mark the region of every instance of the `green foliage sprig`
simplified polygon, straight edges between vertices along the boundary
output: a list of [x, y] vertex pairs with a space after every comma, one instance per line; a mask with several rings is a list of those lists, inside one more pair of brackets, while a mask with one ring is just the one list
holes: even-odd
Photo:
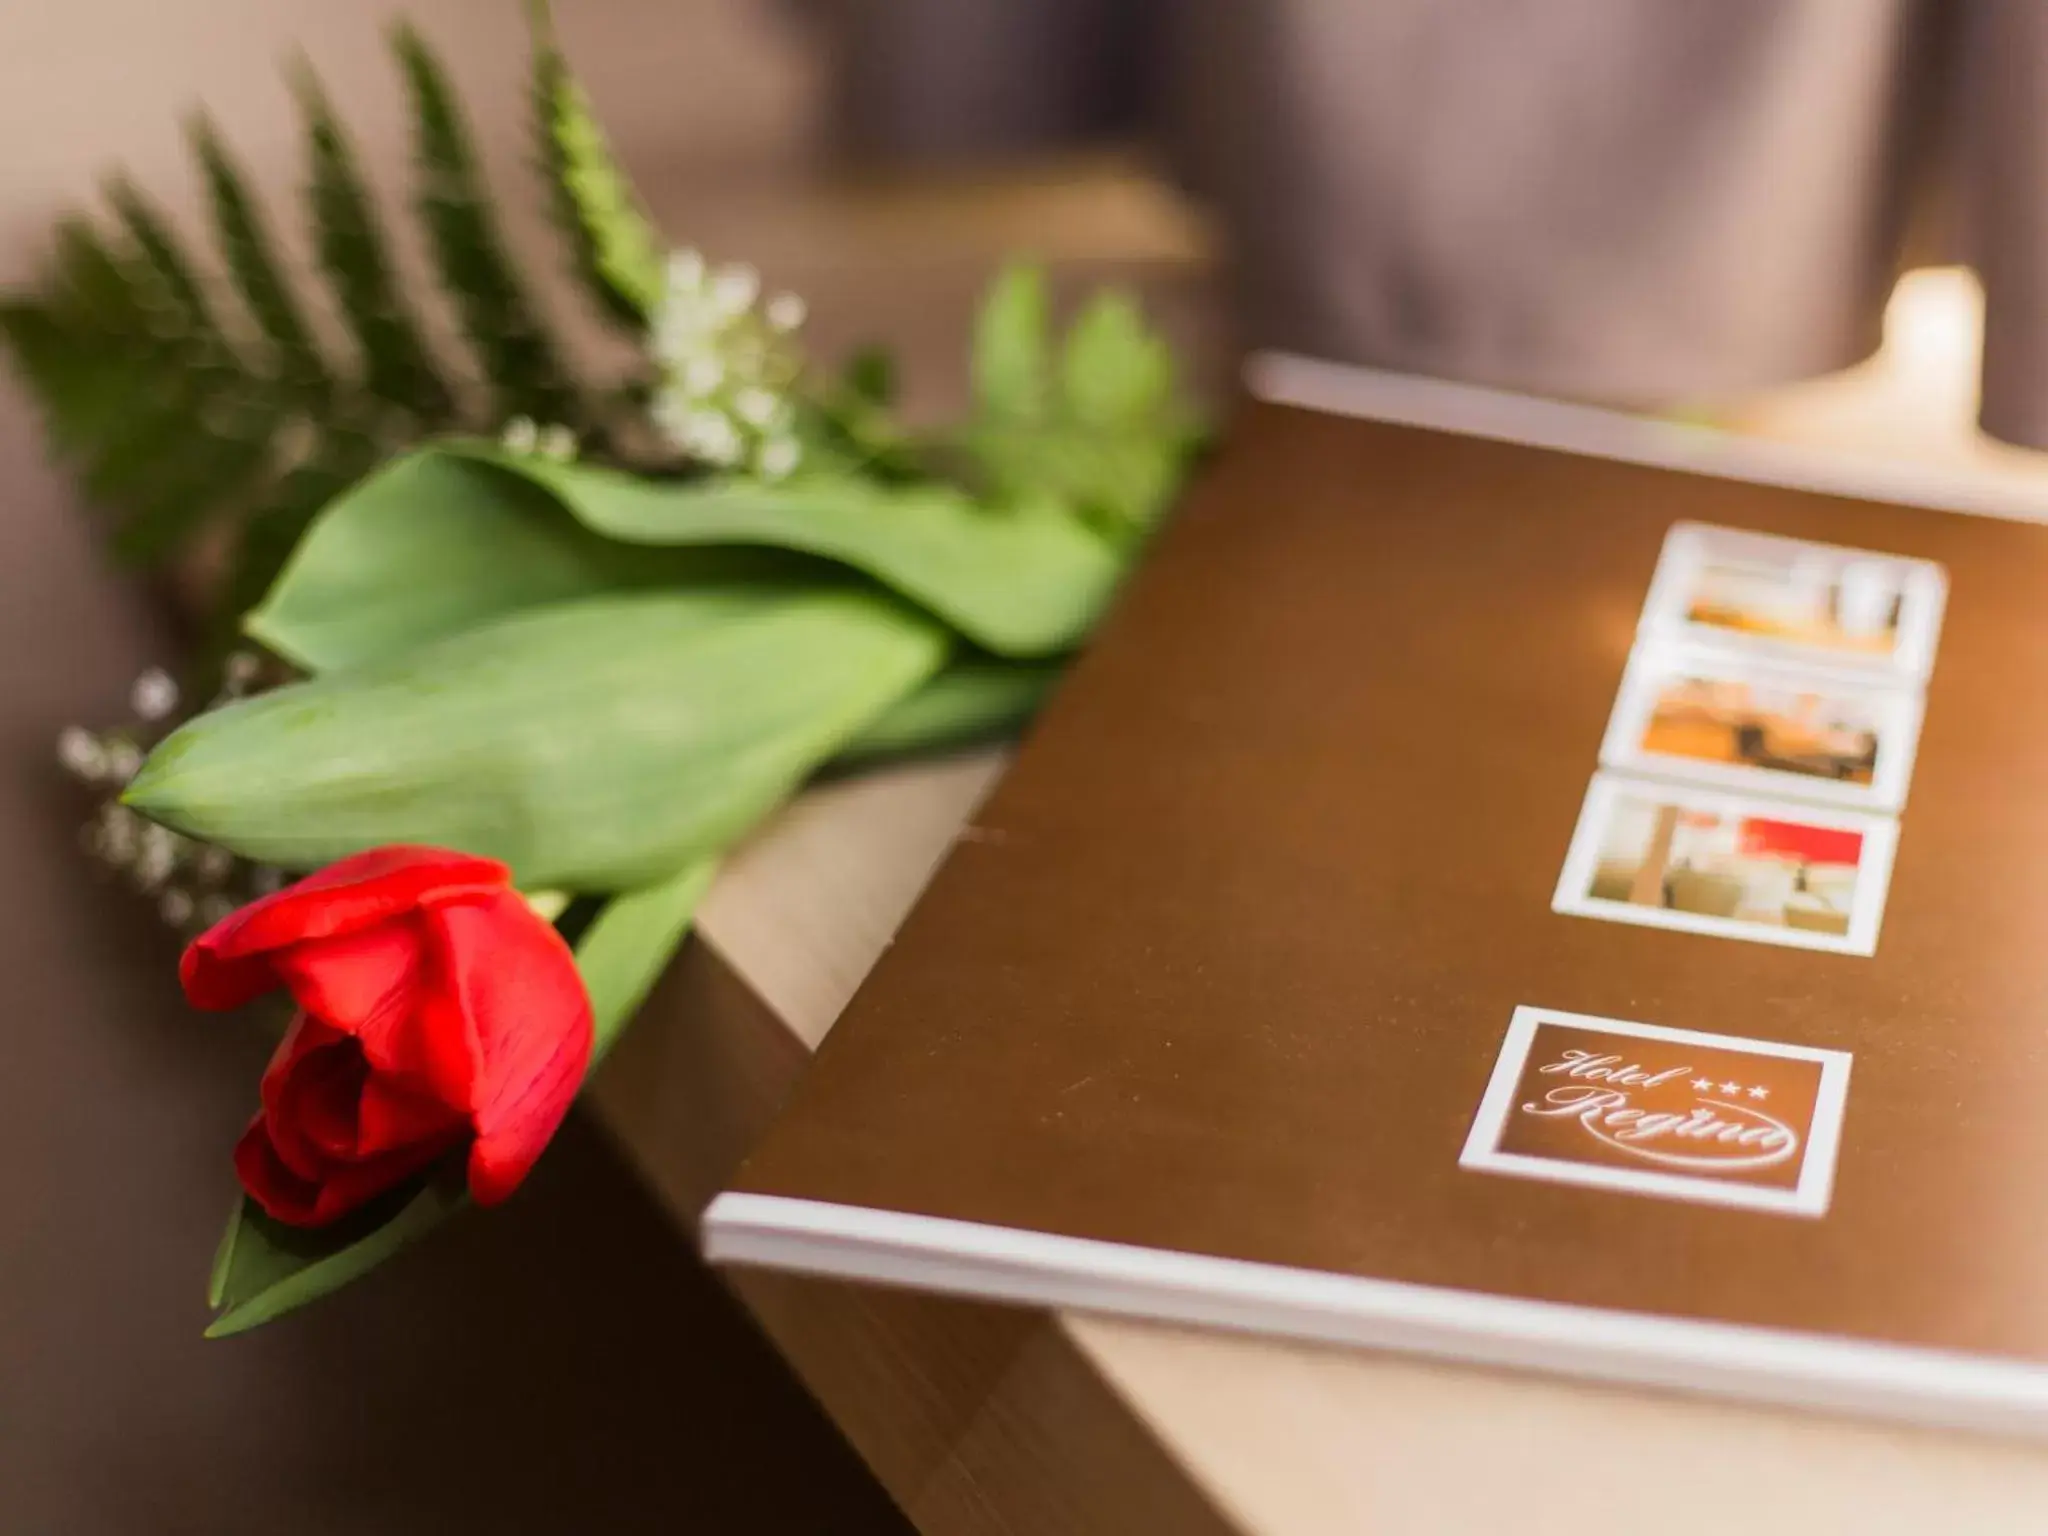
[[618, 169], [583, 88], [571, 72], [556, 42], [545, 3], [530, 5], [535, 44], [531, 111], [538, 132], [541, 170], [553, 194], [550, 207], [558, 228], [569, 244], [577, 274], [596, 303], [619, 324], [640, 331], [651, 322], [663, 299], [665, 252], [629, 181]]
[[1148, 529], [1168, 502], [1202, 433], [1178, 391], [1173, 357], [1165, 341], [1148, 326], [1134, 299], [1111, 289], [1096, 296], [1056, 341], [1043, 273], [1020, 265], [1002, 274], [980, 313], [974, 352], [975, 415], [959, 436], [985, 489], [1006, 500], [1046, 495], [1069, 507], [1114, 541], [1125, 544]]
[[[593, 1002], [601, 1053], [678, 944], [722, 854], [812, 775], [1016, 731], [1095, 623], [1184, 470], [1195, 435], [1168, 350], [1126, 295], [1098, 295], [1057, 335], [1042, 274], [1021, 266], [997, 279], [975, 330], [976, 412], [962, 429], [921, 438], [894, 417], [894, 363], [871, 350], [823, 381], [808, 371], [796, 337], [805, 308], [793, 294], [763, 294], [753, 269], [662, 250], [535, 3], [531, 100], [542, 179], [574, 273], [597, 310], [643, 343], [634, 387], [595, 388], [573, 376], [505, 248], [453, 90], [422, 38], [403, 27], [393, 37], [415, 124], [415, 213], [465, 349], [455, 365], [426, 340], [339, 122], [309, 69], [294, 79], [308, 140], [311, 247], [347, 344], [322, 338], [225, 143], [203, 117], [190, 130], [210, 198], [221, 276], [205, 276], [152, 205], [123, 181], [108, 185], [111, 221], [65, 223], [41, 289], [0, 303], [0, 330], [46, 409], [52, 440], [117, 519], [115, 546], [145, 564], [224, 524], [235, 538], [223, 612], [303, 679], [206, 709], [151, 745], [72, 743], [88, 778], [122, 787], [105, 823], [136, 843], [144, 889], [179, 857], [278, 876], [386, 842], [442, 844], [505, 859], [528, 890], [551, 893]], [[212, 1276], [215, 1334], [256, 1326], [356, 1279], [467, 1205], [444, 1167], [321, 1229], [289, 1228], [239, 1200]]]
[[[491, 431], [517, 415], [590, 433], [602, 428], [503, 244], [460, 106], [440, 62], [417, 30], [401, 25], [391, 42], [408, 90], [416, 167], [413, 212], [467, 348], [455, 367], [436, 355], [399, 281], [382, 222], [345, 132], [309, 65], [292, 72], [309, 163], [303, 203], [320, 278], [346, 333], [342, 348], [322, 344], [300, 290], [279, 258], [263, 208], [212, 122], [196, 116], [189, 133], [207, 193], [219, 273], [206, 273], [152, 202], [119, 176], [104, 188], [111, 219], [76, 216], [63, 225], [35, 290], [0, 299], [0, 333], [42, 408], [53, 447], [79, 467], [86, 495], [113, 515], [115, 552], [137, 566], [160, 564], [200, 534], [225, 528], [233, 553], [221, 604], [228, 623], [262, 595], [320, 506], [395, 450], [437, 433]], [[605, 317], [638, 333], [660, 293], [660, 245], [632, 199], [538, 9], [533, 94], [540, 169], [574, 269]]]

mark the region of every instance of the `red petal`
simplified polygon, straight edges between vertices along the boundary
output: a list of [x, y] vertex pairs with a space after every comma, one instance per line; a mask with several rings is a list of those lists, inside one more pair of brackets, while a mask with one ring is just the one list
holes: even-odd
[[274, 954], [270, 961], [280, 982], [289, 988], [300, 1009], [345, 1033], [360, 1036], [381, 1033], [393, 1019], [402, 1018], [411, 1001], [409, 983], [421, 956], [421, 936], [416, 921], [408, 914], [369, 928], [331, 938], [304, 941]]
[[459, 1138], [454, 1134], [440, 1141], [422, 1143], [383, 1157], [334, 1165], [315, 1178], [302, 1177], [280, 1158], [265, 1115], [256, 1117], [235, 1147], [234, 1162], [242, 1187], [268, 1215], [286, 1224], [305, 1227], [326, 1225], [413, 1176], [436, 1160]]
[[182, 956], [181, 979], [190, 1002], [212, 1010], [236, 1007], [281, 983], [269, 957], [274, 951], [309, 940], [329, 939], [372, 927], [424, 904], [461, 895], [509, 889], [509, 870], [499, 862], [439, 849], [401, 845], [371, 850], [342, 860], [274, 894], [243, 907], [194, 941]]
[[299, 1179], [316, 1179], [331, 1154], [309, 1130], [298, 1109], [308, 1098], [319, 1094], [319, 1080], [348, 1063], [334, 1048], [345, 1044], [359, 1062], [360, 1055], [346, 1037], [317, 1021], [298, 1014], [274, 1054], [261, 1080], [260, 1097], [272, 1129], [267, 1138], [278, 1160]]
[[310, 941], [277, 953], [272, 963], [303, 1011], [334, 1028], [355, 1036], [370, 1066], [380, 1075], [405, 1080], [412, 1090], [465, 1112], [471, 1103], [473, 1074], [465, 1047], [453, 1055], [437, 1048], [429, 1021], [419, 1017], [424, 998], [431, 995], [440, 968], [438, 946], [429, 949], [417, 912], [338, 938]]
[[442, 1147], [469, 1130], [468, 1117], [433, 1096], [416, 1091], [410, 1083], [373, 1073], [366, 1084], [357, 1105], [354, 1151], [358, 1157], [379, 1156], [428, 1140]]
[[304, 1177], [284, 1161], [270, 1136], [265, 1116], [258, 1114], [235, 1146], [234, 1167], [244, 1189], [268, 1214], [295, 1225], [314, 1225], [320, 1185], [315, 1181]]
[[[477, 1137], [469, 1161], [469, 1190], [480, 1205], [504, 1199], [523, 1179], [557, 1129], [581, 1085], [592, 1046], [593, 1022], [589, 1000], [570, 950], [550, 924], [540, 919], [515, 892], [503, 891], [435, 906], [422, 920], [441, 934], [448, 993], [435, 998], [460, 1014], [477, 1067], [470, 1113]], [[422, 1009], [422, 1021], [440, 1010]], [[452, 1018], [443, 1037], [452, 1041]]]
[[296, 1020], [263, 1077], [262, 1098], [270, 1141], [282, 1163], [301, 1179], [314, 1180], [331, 1175], [339, 1164], [376, 1158], [426, 1142], [442, 1148], [469, 1126], [466, 1111], [449, 1107], [408, 1080], [378, 1074], [357, 1040], [302, 1015]]

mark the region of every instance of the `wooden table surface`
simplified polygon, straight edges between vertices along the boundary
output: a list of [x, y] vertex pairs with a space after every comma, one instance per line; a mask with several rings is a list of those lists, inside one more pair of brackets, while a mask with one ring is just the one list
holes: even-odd
[[[2048, 1530], [2048, 1448], [1110, 1318], [1031, 1311], [743, 1270], [731, 1276], [749, 1306], [919, 1528], [928, 1532], [1253, 1532], [1260, 1536], [1573, 1531], [1613, 1519], [1652, 1524], [1662, 1534], [1750, 1531], [1991, 1532]], [[983, 754], [818, 788], [793, 806], [733, 860], [707, 901], [693, 945], [596, 1087], [600, 1113], [682, 1221], [692, 1223], [824, 1036], [1005, 760]], [[1548, 406], [1519, 414], [1515, 401], [1369, 378], [1357, 390], [1367, 410], [1517, 435], [1587, 432], [1605, 450], [1675, 456], [1772, 478], [1830, 480], [1843, 462]], [[1964, 465], [1930, 478], [1909, 466], [1846, 471], [1877, 490], [2011, 513], [2030, 507], [2038, 470], [2003, 459], [1990, 471]]]

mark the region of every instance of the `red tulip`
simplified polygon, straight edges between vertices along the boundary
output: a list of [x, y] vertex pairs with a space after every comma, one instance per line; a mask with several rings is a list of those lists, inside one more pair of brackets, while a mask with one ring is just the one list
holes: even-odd
[[279, 986], [289, 989], [300, 1010], [263, 1076], [260, 1111], [235, 1149], [235, 1166], [244, 1188], [269, 1215], [296, 1226], [324, 1226], [466, 1144], [469, 1193], [482, 1206], [502, 1200], [519, 1184], [555, 1132], [581, 1084], [592, 1046], [592, 1009], [570, 950], [512, 887], [505, 865], [436, 848], [393, 846], [353, 856], [236, 912], [189, 945], [180, 967], [184, 990], [195, 1007], [228, 1010]]

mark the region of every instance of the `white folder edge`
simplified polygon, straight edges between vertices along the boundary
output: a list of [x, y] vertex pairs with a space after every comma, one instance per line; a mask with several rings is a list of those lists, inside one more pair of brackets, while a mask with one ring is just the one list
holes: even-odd
[[703, 1219], [703, 1249], [709, 1262], [763, 1267], [991, 1300], [1204, 1326], [1680, 1391], [1879, 1416], [1949, 1428], [2039, 1436], [2048, 1434], [2048, 1369], [2004, 1360], [1829, 1336], [1576, 1306], [1143, 1247], [886, 1210], [730, 1191], [715, 1198]]

